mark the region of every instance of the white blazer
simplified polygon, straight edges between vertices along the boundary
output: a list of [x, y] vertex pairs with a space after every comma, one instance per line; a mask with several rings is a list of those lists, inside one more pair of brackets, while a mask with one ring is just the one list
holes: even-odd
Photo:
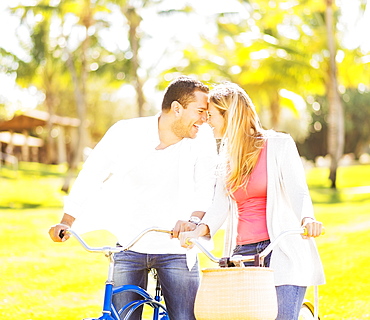
[[[279, 234], [287, 230], [300, 228], [303, 217], [314, 217], [313, 207], [305, 177], [305, 173], [296, 145], [290, 135], [276, 132], [271, 130], [267, 132], [267, 200], [266, 215], [268, 232], [271, 241], [275, 240]], [[314, 239], [304, 239], [299, 235], [289, 235], [273, 250], [270, 267], [274, 269], [275, 277], [275, 285], [288, 285], [307, 286], [325, 284], [325, 279], [323, 269]], [[227, 217], [229, 217], [225, 237], [225, 254], [230, 255], [235, 242], [236, 234], [236, 220], [237, 216], [236, 203], [227, 194], [223, 176], [219, 175], [217, 179], [214, 202], [202, 221], [209, 226], [212, 236], [221, 227]]]

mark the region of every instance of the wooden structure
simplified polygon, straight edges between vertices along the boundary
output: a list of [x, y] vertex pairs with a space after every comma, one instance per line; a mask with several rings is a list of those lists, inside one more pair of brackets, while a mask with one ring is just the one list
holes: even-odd
[[6, 159], [8, 155], [14, 156], [20, 161], [31, 161], [44, 163], [50, 161], [47, 156], [47, 147], [51, 155], [53, 155], [51, 163], [63, 163], [69, 160], [71, 151], [73, 148], [73, 143], [76, 141], [77, 129], [80, 124], [80, 120], [75, 118], [65, 117], [54, 115], [50, 116], [47, 112], [36, 110], [31, 110], [22, 114], [14, 116], [11, 120], [0, 122], [0, 159]]

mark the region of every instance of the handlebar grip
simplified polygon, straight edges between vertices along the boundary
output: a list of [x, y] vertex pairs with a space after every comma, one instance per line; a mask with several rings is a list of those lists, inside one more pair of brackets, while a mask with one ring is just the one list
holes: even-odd
[[60, 230], [59, 234], [59, 238], [62, 239], [63, 239], [63, 238], [65, 234], [65, 231], [67, 230]]
[[[322, 227], [322, 230], [320, 235], [324, 235], [326, 231], [325, 227]], [[304, 233], [303, 231], [302, 235], [307, 235], [307, 229], [308, 228], [304, 227]]]
[[190, 246], [191, 244], [192, 246], [193, 242], [191, 238], [187, 238], [185, 242], [185, 244]]

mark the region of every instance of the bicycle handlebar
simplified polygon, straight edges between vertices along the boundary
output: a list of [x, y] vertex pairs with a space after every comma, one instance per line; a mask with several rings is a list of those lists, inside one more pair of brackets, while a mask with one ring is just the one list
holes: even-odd
[[154, 227], [143, 230], [134, 240], [132, 240], [127, 246], [123, 247], [107, 247], [109, 246], [101, 247], [92, 247], [90, 246], [80, 237], [78, 233], [71, 229], [67, 229], [65, 232], [70, 234], [74, 236], [83, 247], [86, 251], [94, 253], [115, 253], [128, 250], [135, 244], [146, 234], [150, 232], [160, 232], [165, 233], [172, 234], [172, 231], [162, 229]]
[[[308, 230], [304, 227], [297, 229], [289, 230], [282, 233], [261, 252], [260, 254], [256, 255], [243, 256], [239, 255], [234, 256], [225, 258], [219, 258], [215, 257], [207, 250], [201, 245], [197, 239], [190, 238], [185, 241], [190, 244], [192, 243], [198, 247], [209, 259], [218, 264], [222, 267], [230, 266], [230, 263], [236, 266], [243, 266], [242, 263], [245, 262], [256, 261], [258, 258], [258, 265], [262, 265], [264, 259], [267, 255], [271, 253], [273, 249], [277, 246], [281, 239], [288, 235], [297, 234], [306, 235]], [[323, 228], [322, 234], [326, 233], [324, 228]]]
[[71, 229], [66, 229], [65, 232], [74, 236], [83, 247], [86, 251], [94, 253], [110, 253], [108, 252], [114, 253], [122, 251], [122, 248], [116, 247], [107, 247], [109, 246], [103, 247], [92, 247], [87, 244], [79, 235], [78, 233]]
[[[159, 232], [163, 233], [172, 234], [172, 231], [158, 228], [157, 227], [153, 227], [144, 230], [135, 238], [128, 244], [124, 247], [107, 247], [109, 246], [101, 247], [92, 247], [87, 244], [79, 235], [79, 234], [72, 229], [65, 230], [65, 232], [70, 234], [74, 236], [83, 247], [86, 251], [94, 253], [115, 253], [128, 250], [134, 245], [146, 234], [150, 232]], [[218, 263], [219, 259], [215, 257], [195, 239], [193, 239], [194, 242], [205, 255], [214, 262]]]
[[[283, 238], [288, 235], [297, 234], [305, 235], [307, 232], [306, 228], [302, 227], [302, 228], [291, 230], [286, 231], [282, 233], [262, 251], [259, 255], [255, 256], [234, 256], [226, 258], [217, 258], [202, 245], [197, 239], [193, 238], [187, 239], [187, 243], [196, 245], [211, 261], [217, 263], [221, 266], [225, 266], [225, 259], [227, 259], [227, 264], [230, 262], [237, 266], [241, 266], [242, 262], [255, 261], [257, 257], [260, 263], [277, 245], [281, 240]], [[150, 232], [159, 232], [163, 233], [172, 234], [172, 231], [158, 228], [157, 227], [153, 227], [144, 230], [125, 247], [92, 247], [87, 244], [73, 229], [68, 229], [64, 231], [74, 236], [78, 241], [82, 245], [86, 251], [94, 253], [104, 253], [106, 254], [115, 253], [128, 250], [134, 245], [146, 234]]]

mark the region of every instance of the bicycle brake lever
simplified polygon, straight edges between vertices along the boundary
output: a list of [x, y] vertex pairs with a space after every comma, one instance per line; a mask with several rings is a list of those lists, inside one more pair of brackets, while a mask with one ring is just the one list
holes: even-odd
[[65, 230], [60, 230], [59, 234], [59, 238], [62, 239], [63, 239], [63, 238], [65, 234]]

